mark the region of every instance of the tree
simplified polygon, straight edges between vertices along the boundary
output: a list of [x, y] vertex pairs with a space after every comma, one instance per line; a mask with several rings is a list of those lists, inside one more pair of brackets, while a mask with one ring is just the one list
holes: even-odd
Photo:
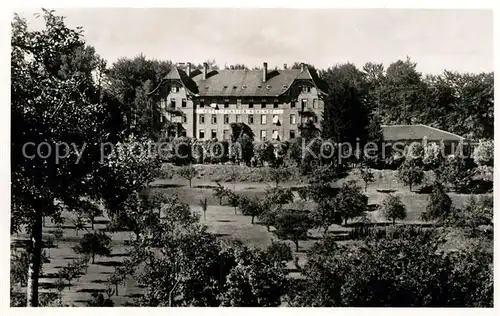
[[75, 219], [73, 219], [73, 224], [75, 231], [76, 236], [78, 236], [78, 232], [82, 230], [86, 229], [85, 224], [83, 217], [79, 214], [78, 213]]
[[78, 245], [74, 247], [75, 252], [86, 255], [90, 255], [92, 259], [92, 264], [95, 264], [95, 255], [108, 256], [111, 251], [111, 238], [103, 232], [98, 232], [96, 233], [88, 233], [83, 236]]
[[450, 155], [446, 159], [439, 169], [435, 170], [437, 180], [446, 185], [450, 186], [456, 190], [461, 190], [467, 188], [472, 177], [473, 173], [470, 166], [466, 162], [466, 160], [458, 156]]
[[481, 225], [493, 225], [493, 197], [484, 197], [478, 198], [472, 195], [469, 198], [469, 199], [463, 209], [454, 209], [450, 221], [452, 225], [468, 229], [471, 236], [476, 237], [478, 229]]
[[251, 216], [251, 224], [254, 224], [254, 219], [257, 215], [258, 216], [264, 212], [264, 206], [262, 202], [256, 197], [252, 197], [240, 196], [239, 203], [239, 210], [240, 208], [242, 214], [246, 216]]
[[189, 186], [191, 189], [192, 185], [192, 179], [196, 177], [198, 174], [198, 170], [193, 167], [192, 165], [187, 165], [189, 166], [183, 166], [179, 168], [178, 173], [181, 177], [189, 181]]
[[387, 220], [392, 220], [393, 225], [395, 225], [395, 221], [399, 219], [400, 220], [404, 220], [407, 215], [406, 207], [398, 196], [389, 195], [383, 200], [381, 209], [384, 216]]
[[[110, 141], [115, 142], [121, 127], [117, 103], [94, 79], [92, 74], [101, 71], [102, 60], [96, 55], [94, 48], [86, 46], [82, 38], [80, 29], [75, 30], [67, 28], [62, 17], [54, 15], [53, 11], [43, 10], [44, 29], [33, 31], [28, 29], [26, 21], [16, 15], [12, 23], [11, 44], [11, 111], [12, 125], [11, 154], [12, 204], [11, 215], [14, 232], [25, 225], [33, 243], [27, 290], [27, 306], [38, 306], [38, 280], [39, 276], [43, 225], [43, 217], [58, 214], [69, 197], [95, 193], [93, 188], [89, 183], [96, 171], [96, 163], [100, 158], [100, 146], [86, 146], [83, 151], [85, 144], [101, 144]], [[43, 158], [36, 154], [37, 146], [47, 142]], [[33, 142], [34, 146], [23, 153], [23, 147], [29, 142]], [[46, 156], [49, 149], [52, 154]], [[57, 205], [56, 200], [63, 202]]]
[[108, 296], [106, 299], [103, 294], [98, 292], [92, 292], [91, 295], [92, 299], [91, 300], [87, 302], [87, 306], [92, 307], [113, 307], [114, 305], [113, 301], [109, 298], [112, 296], [112, 292], [107, 291]]
[[199, 201], [201, 209], [202, 209], [204, 218], [204, 221], [206, 221], [206, 213], [208, 206], [208, 202], [206, 196], [205, 198]]
[[421, 214], [421, 218], [427, 221], [436, 219], [442, 221], [446, 220], [450, 216], [452, 209], [452, 202], [450, 197], [446, 193], [445, 189], [443, 185], [439, 183], [435, 183], [433, 186], [433, 189], [425, 212]]
[[[349, 144], [351, 148], [355, 148], [359, 144], [362, 149], [368, 140], [369, 110], [366, 102], [368, 91], [364, 75], [355, 65], [348, 63], [329, 68], [320, 73], [321, 78], [327, 83], [328, 90], [324, 101], [325, 107], [321, 123], [321, 135], [323, 139], [327, 139], [339, 144]], [[345, 160], [348, 161], [355, 159], [352, 156]], [[337, 163], [342, 164], [341, 160]]]
[[234, 207], [235, 214], [236, 216], [237, 208], [239, 206], [240, 200], [240, 195], [239, 195], [232, 191], [229, 191], [227, 196], [228, 198], [228, 202], [230, 206]]
[[424, 172], [422, 167], [418, 166], [414, 160], [405, 160], [398, 169], [397, 177], [406, 185], [409, 185], [411, 192], [413, 185], [422, 183], [424, 176]]
[[432, 143], [428, 143], [424, 148], [423, 161], [424, 166], [428, 169], [435, 169], [439, 168], [442, 164], [444, 160], [442, 153], [441, 147], [437, 144], [433, 142]]
[[230, 191], [219, 183], [220, 182], [216, 182], [217, 186], [213, 189], [214, 191], [213, 196], [219, 200], [219, 205], [222, 205], [222, 201], [224, 197], [228, 197]]
[[368, 203], [368, 197], [362, 193], [362, 189], [358, 186], [352, 180], [342, 185], [339, 191], [335, 197], [334, 205], [336, 210], [341, 213], [345, 223], [347, 226], [347, 220], [350, 219], [361, 216], [366, 212]]
[[361, 165], [358, 170], [361, 178], [365, 184], [364, 190], [366, 193], [368, 184], [375, 181], [373, 172], [369, 167], [365, 165]]
[[494, 145], [493, 140], [481, 140], [478, 145], [474, 148], [473, 157], [475, 163], [480, 166], [493, 166], [494, 154]]
[[256, 160], [259, 165], [264, 165], [262, 164], [267, 163], [270, 165], [274, 164], [275, 161], [274, 146], [271, 142], [267, 141], [262, 141], [264, 142], [256, 142], [254, 145], [254, 156]]
[[266, 189], [266, 193], [263, 204], [264, 205], [264, 209], [262, 213], [258, 215], [259, 217], [259, 221], [265, 225], [266, 225], [268, 231], [270, 231], [270, 226], [274, 225], [277, 217], [282, 210], [285, 204], [292, 203], [294, 199], [294, 195], [291, 189], [285, 188], [275, 187], [277, 188], [270, 188]]
[[93, 203], [89, 201], [83, 201], [80, 203], [82, 203], [81, 207], [84, 208], [83, 212], [89, 220], [91, 224], [91, 229], [94, 230], [95, 218], [103, 215], [103, 212], [101, 208]]
[[286, 210], [278, 215], [276, 221], [275, 225], [276, 229], [274, 232], [280, 239], [287, 239], [293, 241], [295, 245], [295, 251], [298, 252], [299, 250], [299, 240], [307, 238], [307, 234], [308, 230], [312, 228], [314, 224], [308, 213], [303, 211], [293, 210]]
[[331, 238], [326, 238], [318, 242], [308, 253], [306, 263], [301, 272], [303, 279], [289, 291], [290, 302], [292, 306], [366, 307], [383, 306], [415, 307], [446, 306], [492, 306], [493, 302], [492, 278], [493, 258], [491, 252], [484, 249], [468, 248], [445, 254], [440, 249], [446, 241], [434, 230], [421, 230], [406, 228], [394, 228], [395, 236], [385, 236], [375, 239], [365, 239], [355, 248], [338, 244]]
[[285, 167], [278, 167], [276, 168], [271, 168], [267, 171], [268, 175], [268, 177], [271, 181], [275, 183], [275, 187], [278, 188], [280, 183], [282, 183], [291, 179], [293, 175], [291, 168]]

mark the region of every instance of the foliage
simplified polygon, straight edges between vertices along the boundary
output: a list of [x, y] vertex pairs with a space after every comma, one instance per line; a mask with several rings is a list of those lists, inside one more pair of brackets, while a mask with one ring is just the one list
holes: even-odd
[[267, 170], [267, 178], [273, 182], [275, 184], [276, 188], [278, 188], [280, 183], [283, 183], [291, 179], [293, 174], [291, 168], [287, 167], [279, 167], [275, 168], [271, 168]]
[[427, 221], [432, 220], [438, 220], [442, 222], [448, 218], [452, 210], [452, 202], [450, 197], [446, 193], [445, 189], [443, 185], [439, 183], [435, 183], [433, 186], [433, 189], [429, 199], [429, 202], [424, 213], [420, 214], [422, 219]]
[[246, 216], [251, 216], [251, 223], [254, 224], [254, 219], [257, 215], [258, 216], [264, 212], [266, 208], [265, 204], [261, 202], [259, 198], [254, 196], [254, 197], [241, 196], [239, 200], [239, 204], [238, 206], [241, 211], [242, 214]]
[[90, 255], [92, 259], [92, 264], [95, 264], [95, 255], [108, 256], [111, 251], [111, 239], [108, 235], [103, 232], [96, 232], [94, 233], [88, 233], [83, 236], [78, 245], [74, 246], [74, 251], [79, 254]]
[[204, 219], [206, 222], [206, 212], [208, 208], [208, 201], [206, 197], [205, 198], [200, 200], [199, 203], [200, 206], [203, 212]]
[[466, 160], [457, 156], [451, 155], [446, 158], [444, 163], [436, 171], [436, 176], [437, 180], [444, 184], [453, 188], [458, 191], [463, 190], [468, 188], [473, 172], [468, 164]]
[[400, 196], [389, 195], [383, 200], [381, 208], [382, 213], [386, 219], [391, 220], [394, 225], [396, 220], [404, 220], [407, 216], [407, 212], [406, 207], [401, 200]]
[[188, 166], [183, 166], [180, 168], [178, 170], [179, 175], [185, 179], [189, 181], [189, 186], [191, 189], [192, 185], [192, 179], [196, 177], [198, 174], [198, 172], [196, 168], [195, 168], [191, 165], [186, 165]]
[[284, 240], [288, 239], [294, 242], [296, 247], [295, 249], [298, 253], [299, 249], [299, 240], [307, 238], [307, 233], [309, 229], [313, 228], [314, 224], [313, 220], [307, 212], [296, 210], [284, 210], [277, 216], [275, 224], [276, 229], [274, 232], [279, 238]]
[[413, 185], [417, 184], [421, 184], [424, 178], [424, 171], [422, 167], [420, 167], [416, 161], [411, 159], [407, 159], [399, 166], [397, 176], [405, 185], [409, 185], [411, 192]]
[[266, 163], [270, 165], [274, 164], [276, 157], [274, 153], [274, 145], [269, 141], [263, 141], [259, 142], [255, 142], [253, 152], [254, 150], [254, 157], [256, 162], [258, 166], [264, 165], [264, 163]]
[[363, 165], [360, 166], [358, 170], [361, 178], [365, 184], [364, 190], [367, 191], [367, 188], [368, 184], [375, 181], [373, 171], [367, 166], [363, 164]]
[[[335, 205], [334, 209], [340, 213], [346, 225], [348, 219], [352, 219], [356, 217], [363, 216], [367, 209], [368, 201], [368, 197], [362, 193], [362, 189], [356, 185], [354, 181], [349, 181], [351, 182], [344, 183], [335, 197], [334, 205]], [[329, 216], [333, 222], [336, 216], [337, 215]]]
[[219, 204], [222, 205], [222, 201], [224, 197], [229, 197], [229, 194], [230, 190], [221, 185], [218, 181], [216, 184], [217, 185], [214, 189], [213, 196], [219, 200]]
[[480, 166], [493, 166], [494, 156], [494, 144], [493, 140], [481, 140], [478, 145], [474, 148], [473, 157], [475, 163]]
[[113, 301], [109, 298], [111, 297], [105, 298], [103, 294], [98, 292], [92, 292], [91, 296], [91, 300], [87, 302], [87, 306], [92, 307], [113, 307], [114, 305]]
[[472, 195], [467, 202], [463, 209], [454, 209], [449, 221], [451, 225], [466, 228], [471, 236], [476, 236], [481, 225], [493, 225], [493, 198], [485, 196], [478, 198]]
[[427, 144], [424, 148], [423, 159], [422, 161], [425, 167], [430, 170], [432, 169], [436, 169], [437, 168], [443, 163], [444, 159], [443, 153], [440, 146], [437, 144], [433, 142]]
[[[402, 237], [386, 237], [379, 239], [365, 239], [359, 247], [340, 246], [329, 238], [322, 240], [309, 251], [307, 262], [302, 271], [304, 281], [299, 282], [294, 291], [289, 292], [291, 306], [382, 307], [423, 307], [492, 306], [493, 301], [492, 290], [492, 254], [475, 249], [444, 254], [439, 249], [445, 240], [440, 239], [435, 231], [410, 233], [398, 234]], [[404, 228], [399, 232], [404, 232]]]

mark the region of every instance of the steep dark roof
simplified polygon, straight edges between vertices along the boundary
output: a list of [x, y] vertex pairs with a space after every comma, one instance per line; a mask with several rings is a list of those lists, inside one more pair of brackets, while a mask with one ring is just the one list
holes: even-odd
[[385, 142], [386, 141], [418, 140], [422, 140], [425, 136], [428, 141], [456, 141], [465, 140], [465, 138], [458, 135], [435, 128], [425, 125], [420, 124], [418, 125], [397, 125], [381, 126]]
[[195, 69], [191, 74], [191, 78], [182, 70], [174, 67], [170, 73], [165, 76], [164, 80], [181, 80], [186, 87], [193, 93], [202, 96], [237, 96], [276, 97], [282, 94], [288, 90], [295, 80], [312, 80], [321, 93], [323, 93], [322, 87], [324, 86], [314, 71], [310, 71], [306, 66], [303, 71], [299, 69], [269, 70], [267, 74], [267, 80], [263, 82], [263, 74], [262, 70], [235, 70], [231, 69], [217, 70], [210, 70], [207, 74], [207, 78], [203, 80], [203, 75], [201, 71]]

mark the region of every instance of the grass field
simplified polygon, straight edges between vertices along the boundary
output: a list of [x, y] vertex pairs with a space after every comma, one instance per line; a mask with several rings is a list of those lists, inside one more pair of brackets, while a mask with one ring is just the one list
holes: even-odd
[[[201, 222], [205, 224], [219, 237], [225, 239], [238, 239], [253, 247], [266, 247], [276, 237], [263, 226], [251, 223], [250, 217], [236, 213], [233, 207], [218, 204], [218, 200], [213, 197], [210, 187], [216, 184], [206, 177], [201, 177], [193, 182], [193, 188], [189, 188], [185, 180], [177, 179], [156, 181], [151, 192], [169, 195], [177, 194], [180, 200], [190, 205], [193, 210], [202, 213], [198, 201], [206, 196], [209, 205], [206, 215], [206, 221], [201, 217]], [[113, 247], [110, 257], [96, 257], [96, 264], [89, 264], [87, 274], [69, 288], [64, 289], [63, 300], [82, 307], [94, 291], [105, 291], [107, 287], [106, 281], [108, 277], [127, 255], [127, 247], [124, 242], [130, 239], [130, 234], [126, 232], [112, 233]], [[396, 179], [394, 171], [375, 171], [375, 182], [369, 185], [366, 194], [369, 198], [369, 204], [380, 204], [388, 192], [395, 195], [400, 196], [408, 211], [407, 222], [418, 222], [420, 214], [424, 211], [428, 202], [428, 194], [421, 194], [409, 191], [408, 187], [403, 187]], [[57, 247], [47, 249], [51, 262], [44, 265], [43, 276], [40, 281], [41, 292], [53, 290], [53, 285], [55, 274], [59, 269], [77, 257], [73, 250], [83, 232], [79, 232], [79, 237], [71, 225], [70, 215], [66, 215], [63, 239], [57, 243]], [[122, 305], [142, 291], [133, 280], [127, 280], [124, 285], [120, 286], [118, 295], [111, 297], [116, 305]], [[263, 197], [265, 190], [270, 184], [263, 182], [243, 182], [236, 184], [234, 189], [241, 194]], [[308, 239], [300, 242], [299, 252], [293, 252], [293, 256], [299, 258], [299, 264], [303, 264], [305, 260], [305, 252], [322, 236], [317, 230], [310, 230]], [[462, 207], [470, 195], [449, 193], [455, 207]], [[369, 214], [370, 220], [380, 222], [385, 221], [378, 210]], [[97, 218], [96, 229], [104, 229], [107, 222], [106, 218]], [[348, 228], [334, 225], [329, 229], [333, 233], [347, 232]], [[342, 181], [353, 180], [363, 185], [355, 175], [350, 175]], [[43, 233], [48, 234], [54, 228], [48, 221]], [[297, 181], [284, 184], [288, 186], [298, 186], [303, 184]], [[288, 266], [293, 274], [294, 266], [293, 262], [289, 262]], [[233, 189], [233, 183], [223, 183], [228, 187]], [[17, 238], [22, 238], [27, 236], [14, 236], [13, 241]], [[292, 249], [296, 249], [291, 242], [288, 242]], [[426, 176], [430, 179], [431, 175]]]

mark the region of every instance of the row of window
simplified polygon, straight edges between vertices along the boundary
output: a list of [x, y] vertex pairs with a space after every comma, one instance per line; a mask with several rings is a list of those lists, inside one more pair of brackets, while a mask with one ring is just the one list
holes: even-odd
[[[278, 130], [272, 130], [271, 137], [272, 140], [279, 140], [279, 134]], [[263, 141], [267, 139], [267, 130], [261, 130], [260, 133], [260, 140]], [[227, 130], [223, 130], [223, 139], [225, 140], [229, 140], [230, 136], [230, 132], [226, 129]], [[199, 130], [198, 138], [201, 139], [205, 139], [205, 132], [204, 128]], [[216, 128], [211, 130], [210, 138], [212, 139], [217, 138], [217, 132]], [[290, 130], [289, 133], [289, 139], [294, 139], [296, 136], [296, 131], [294, 130]]]
[[[301, 99], [301, 108], [307, 108], [308, 104], [308, 99]], [[175, 98], [170, 98], [170, 107], [177, 107], [176, 100]], [[318, 99], [313, 99], [313, 108], [319, 108], [319, 104]], [[181, 107], [184, 108], [187, 106], [187, 101], [184, 97], [181, 100]], [[205, 107], [205, 101], [201, 99], [197, 105], [201, 108]], [[161, 98], [161, 108], [165, 108], [166, 104], [166, 100]], [[229, 108], [229, 100], [225, 100], [223, 104], [224, 108]], [[273, 103], [273, 108], [279, 108], [279, 103], [276, 99]], [[248, 108], [254, 108], [254, 102], [249, 100], [248, 104]], [[261, 101], [261, 108], [267, 108], [267, 104], [266, 101]], [[297, 103], [293, 100], [290, 104], [290, 108], [295, 108]], [[209, 106], [215, 107], [219, 105], [216, 100]], [[236, 105], [237, 109], [241, 104], [241, 99], [238, 99]]]
[[[312, 87], [308, 85], [305, 85], [301, 87], [302, 93], [310, 93], [312, 88]], [[171, 88], [171, 92], [174, 93], [178, 93], [180, 89], [176, 86], [172, 86]], [[283, 85], [283, 89], [287, 89], [288, 87], [288, 85]], [[241, 87], [244, 89], [248, 88], [247, 87], [245, 84]], [[273, 86], [270, 85], [267, 85], [267, 89], [269, 89]], [[237, 86], [233, 86], [233, 89], [237, 89]], [[207, 90], [208, 90], [209, 87], [208, 86], [204, 88]], [[263, 87], [259, 85], [258, 88], [262, 88]], [[224, 86], [224, 88], [228, 88], [228, 86]]]
[[[254, 124], [254, 114], [248, 114], [247, 118], [247, 122], [250, 126]], [[260, 117], [260, 124], [263, 125], [267, 124], [267, 114], [261, 114]], [[292, 124], [297, 124], [296, 114], [290, 114], [290, 118], [289, 123]], [[198, 124], [205, 124], [205, 114], [199, 114]], [[224, 124], [230, 124], [230, 118], [229, 114], [225, 114], [223, 117]], [[272, 124], [276, 124], [280, 123], [279, 115], [273, 115]], [[211, 118], [211, 124], [217, 124], [217, 115], [212, 113]], [[236, 113], [234, 122], [238, 123], [242, 123], [241, 115]], [[182, 118], [182, 123], [187, 123], [187, 116], [183, 115]], [[318, 118], [315, 116], [312, 118], [314, 123], [318, 123]], [[303, 118], [304, 123], [307, 118]]]
[[[247, 114], [247, 124], [254, 124], [254, 114]], [[267, 124], [267, 114], [260, 114], [260, 124]], [[229, 114], [224, 114], [223, 119], [224, 124], [230, 124], [230, 118]], [[290, 124], [296, 124], [297, 122], [296, 118], [296, 114], [290, 114]], [[205, 124], [205, 114], [199, 114], [199, 118], [198, 123], [201, 124]], [[238, 123], [242, 123], [242, 114], [236, 114], [234, 122]], [[217, 114], [211, 114], [211, 124], [217, 124]], [[278, 114], [273, 115], [272, 123], [277, 124], [280, 122]]]

